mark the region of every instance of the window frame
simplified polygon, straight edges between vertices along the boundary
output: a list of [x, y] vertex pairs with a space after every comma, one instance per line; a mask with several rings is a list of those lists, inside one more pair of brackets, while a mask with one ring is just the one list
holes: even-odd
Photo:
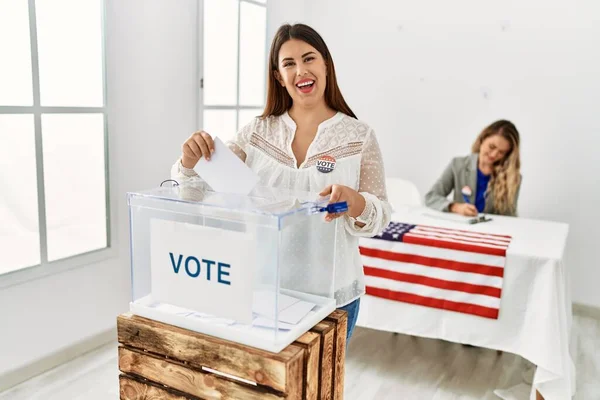
[[[241, 3], [247, 3], [265, 8], [266, 19], [265, 30], [265, 60], [268, 56], [269, 52], [268, 21], [268, 0], [263, 2], [251, 0], [236, 0], [238, 4], [237, 33], [237, 60], [236, 105], [204, 105], [204, 45], [204, 0], [199, 0], [198, 9], [198, 29], [197, 33], [198, 41], [198, 80], [199, 84], [198, 99], [198, 111], [197, 120], [199, 129], [203, 129], [204, 119], [204, 110], [212, 110], [219, 111], [226, 110], [231, 110], [235, 111], [235, 120], [236, 132], [241, 128], [239, 118], [240, 111], [247, 110], [251, 110], [263, 108], [266, 100], [266, 86], [268, 78], [266, 75], [265, 87], [263, 93], [263, 105], [244, 105], [240, 104], [240, 59], [241, 15]], [[266, 60], [266, 68], [268, 71], [268, 60]], [[265, 75], [268, 72], [264, 71]]]
[[[117, 208], [115, 202], [111, 195], [111, 182], [109, 175], [109, 143], [107, 91], [106, 52], [106, 5], [104, 0], [100, 0], [102, 69], [103, 88], [102, 86], [103, 105], [99, 107], [41, 106], [41, 102], [36, 15], [36, 7], [35, 0], [28, 0], [29, 25], [31, 60], [32, 76], [33, 106], [0, 106], [0, 115], [13, 114], [25, 114], [33, 116], [34, 121], [38, 214], [38, 225], [40, 245], [40, 263], [35, 265], [0, 274], [0, 289], [58, 273], [68, 270], [100, 262], [107, 259], [116, 257], [117, 252], [114, 246], [116, 227], [115, 215], [110, 211]], [[48, 261], [47, 242], [48, 235], [46, 223], [42, 130], [41, 114], [90, 114], [103, 114], [104, 130], [104, 166], [105, 188], [106, 226], [106, 247], [90, 251], [53, 261]]]

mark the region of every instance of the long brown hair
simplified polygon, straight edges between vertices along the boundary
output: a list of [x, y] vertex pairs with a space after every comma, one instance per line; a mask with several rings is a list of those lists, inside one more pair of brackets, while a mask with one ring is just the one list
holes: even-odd
[[500, 135], [510, 143], [511, 148], [507, 154], [494, 167], [487, 192], [493, 191], [494, 195], [494, 209], [501, 214], [516, 214], [516, 196], [520, 182], [521, 177], [520, 172], [520, 136], [515, 126], [512, 122], [505, 120], [498, 120], [487, 127], [483, 130], [472, 145], [472, 153], [479, 153], [481, 145], [486, 138], [495, 135]]
[[354, 118], [357, 118], [345, 101], [338, 86], [336, 76], [334, 63], [327, 46], [321, 36], [312, 28], [303, 24], [284, 24], [277, 31], [271, 45], [269, 57], [268, 79], [267, 88], [267, 101], [261, 118], [265, 118], [269, 116], [277, 116], [281, 115], [290, 109], [292, 105], [292, 99], [286, 89], [279, 84], [276, 74], [278, 70], [278, 59], [280, 50], [283, 44], [289, 40], [296, 39], [306, 42], [317, 50], [322, 56], [326, 64], [327, 72], [327, 79], [324, 97], [327, 105], [333, 110], [341, 112]]

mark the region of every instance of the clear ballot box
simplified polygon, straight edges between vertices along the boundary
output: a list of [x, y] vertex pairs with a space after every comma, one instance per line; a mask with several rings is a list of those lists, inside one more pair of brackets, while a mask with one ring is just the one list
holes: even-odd
[[338, 219], [326, 223], [324, 209], [328, 202], [312, 193], [257, 187], [248, 195], [216, 193], [199, 180], [175, 186], [161, 187], [128, 194], [130, 225], [132, 289], [131, 313], [223, 339], [277, 353], [334, 311], [335, 245]]

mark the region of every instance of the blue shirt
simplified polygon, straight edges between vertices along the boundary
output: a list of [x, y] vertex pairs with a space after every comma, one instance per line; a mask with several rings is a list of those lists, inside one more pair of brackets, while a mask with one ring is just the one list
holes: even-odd
[[485, 195], [491, 175], [484, 175], [478, 168], [477, 173], [477, 188], [476, 192], [475, 205], [477, 209], [481, 214], [485, 208]]

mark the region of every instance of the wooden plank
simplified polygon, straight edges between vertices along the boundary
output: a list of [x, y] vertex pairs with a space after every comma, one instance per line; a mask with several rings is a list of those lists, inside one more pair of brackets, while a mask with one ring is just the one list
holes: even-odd
[[302, 399], [304, 383], [304, 349], [294, 344], [292, 344], [283, 349], [295, 348], [300, 350], [300, 357], [299, 362], [294, 362], [289, 364], [286, 370], [287, 372], [286, 377], [288, 400], [300, 400]]
[[335, 310], [325, 319], [335, 323], [334, 357], [333, 379], [332, 390], [332, 400], [342, 400], [344, 392], [345, 359], [347, 326], [347, 313], [342, 310]]
[[319, 386], [319, 363], [320, 357], [321, 337], [318, 333], [310, 332], [306, 332], [293, 343], [304, 348], [304, 376], [303, 399], [308, 400], [318, 400]]
[[118, 341], [127, 346], [144, 350], [182, 362], [186, 362], [192, 367], [200, 370], [203, 366], [269, 387], [279, 392], [285, 393], [289, 399], [301, 399], [302, 393], [302, 380], [304, 369], [304, 350], [296, 345], [290, 345], [278, 353], [272, 353], [198, 333], [127, 313], [119, 316], [117, 320]]
[[536, 400], [544, 400], [544, 398], [540, 393], [540, 392], [536, 390]]
[[319, 376], [319, 391], [318, 398], [321, 400], [331, 400], [332, 396], [332, 391], [333, 353], [335, 334], [335, 324], [324, 320], [313, 327], [310, 332], [318, 333], [321, 337], [319, 367], [320, 371]]
[[143, 382], [133, 377], [124, 375], [119, 375], [120, 397], [121, 400], [203, 400], [196, 397], [188, 396], [171, 392], [168, 389], [162, 388], [149, 382]]
[[241, 383], [212, 373], [194, 369], [180, 362], [159, 357], [131, 348], [119, 347], [119, 368], [122, 372], [138, 376], [187, 394], [207, 400], [244, 399], [253, 400], [277, 400], [286, 398], [284, 394], [275, 392], [265, 387]]

